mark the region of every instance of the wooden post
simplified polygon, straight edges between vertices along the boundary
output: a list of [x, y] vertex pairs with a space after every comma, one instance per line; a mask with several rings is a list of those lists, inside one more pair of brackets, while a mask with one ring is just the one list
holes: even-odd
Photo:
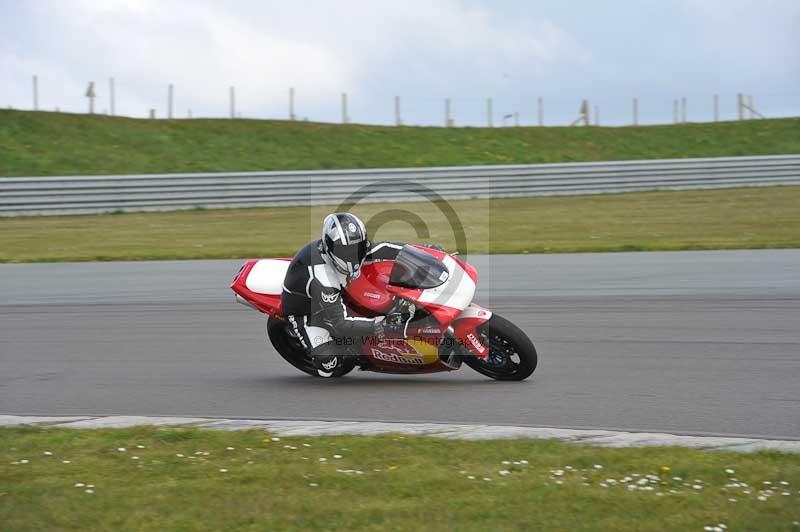
[[236, 110], [235, 91], [235, 87], [230, 85], [229, 90], [229, 94], [230, 114], [230, 118], [233, 119], [236, 117]]
[[149, 111], [149, 118], [151, 119], [155, 119], [156, 117], [156, 113], [155, 109], [152, 109], [152, 107]]
[[167, 116], [168, 120], [173, 118], [173, 84], [169, 84], [168, 89], [168, 93]]
[[514, 113], [515, 127], [519, 127], [520, 126], [519, 119], [519, 113], [517, 112]]
[[639, 121], [638, 119], [639, 111], [638, 98], [634, 96], [633, 101], [633, 126], [637, 126]]
[[677, 99], [673, 100], [673, 124], [677, 124], [679, 120], [679, 102]]
[[491, 128], [492, 126], [493, 128], [493, 119], [492, 98], [487, 98], [486, 102], [487, 108], [487, 126]]
[[595, 126], [599, 126], [600, 125], [599, 116], [599, 107], [597, 106], [595, 106]]
[[293, 121], [296, 120], [295, 111], [294, 109], [295, 91], [294, 87], [290, 87], [289, 92], [289, 120]]
[[590, 126], [591, 124], [590, 115], [590, 111], [591, 109], [589, 100], [584, 100], [584, 122], [585, 126]]
[[713, 98], [713, 106], [714, 122], [718, 122], [719, 120], [719, 97], [716, 93]]
[[396, 126], [401, 126], [402, 124], [401, 111], [401, 105], [400, 98], [399, 96], [395, 96], [394, 102], [395, 106], [395, 122]]
[[37, 112], [39, 108], [38, 87], [38, 76], [34, 74], [33, 79], [33, 88], [32, 86], [33, 94], [33, 110]]
[[539, 96], [538, 101], [538, 108], [537, 112], [538, 124], [541, 128], [543, 125], [543, 98]]
[[748, 97], [749, 117], [750, 119], [754, 119], [755, 117], [754, 104], [752, 95], [749, 95]]
[[348, 109], [347, 108], [348, 106], [347, 93], [342, 93], [341, 98], [342, 123], [345, 124], [349, 123]]
[[190, 107], [187, 111], [187, 117], [188, 119], [192, 119], [192, 111]]
[[681, 123], [686, 123], [687, 121], [687, 98], [682, 96], [681, 101]]
[[451, 102], [450, 98], [446, 98], [445, 101], [445, 127], [449, 127], [452, 125], [451, 114]]
[[109, 87], [110, 109], [110, 115], [115, 117], [115, 81], [114, 77], [109, 77]]

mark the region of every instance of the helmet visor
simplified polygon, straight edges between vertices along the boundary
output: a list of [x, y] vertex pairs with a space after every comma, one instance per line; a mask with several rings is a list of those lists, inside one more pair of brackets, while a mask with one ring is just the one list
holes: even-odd
[[357, 271], [366, 256], [368, 249], [368, 241], [363, 241], [350, 244], [344, 244], [334, 241], [328, 241], [328, 251], [333, 260], [336, 267], [343, 273], [351, 274]]

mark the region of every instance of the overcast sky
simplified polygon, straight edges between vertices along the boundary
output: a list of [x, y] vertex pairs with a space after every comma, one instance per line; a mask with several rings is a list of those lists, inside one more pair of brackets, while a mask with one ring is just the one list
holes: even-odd
[[487, 97], [493, 97], [495, 126], [505, 114], [519, 112], [522, 125], [536, 122], [536, 98], [544, 98], [545, 125], [564, 125], [575, 119], [583, 97], [599, 108], [601, 124], [630, 124], [633, 96], [639, 97], [641, 123], [670, 122], [674, 98], [687, 97], [689, 121], [711, 120], [713, 95], [720, 94], [722, 119], [736, 118], [736, 92], [754, 95], [756, 108], [767, 116], [800, 116], [800, 0], [402, 0], [273, 1], [269, 0], [0, 0], [0, 105], [31, 109], [31, 75], [38, 74], [41, 109], [86, 112], [86, 82], [97, 82], [97, 111], [108, 109], [108, 77], [116, 77], [116, 114], [145, 117], [149, 108], [164, 116], [168, 83], [175, 84], [175, 114], [183, 118], [191, 107], [194, 116], [224, 117], [228, 112], [228, 86], [237, 86], [237, 110], [247, 118], [286, 118], [289, 86], [296, 88], [296, 114], [311, 120], [340, 121], [340, 93], [349, 93], [349, 114], [353, 122], [391, 124], [394, 120], [394, 96], [401, 96], [401, 114], [406, 124], [442, 124], [445, 98], [452, 97], [452, 113], [457, 125], [485, 125]]

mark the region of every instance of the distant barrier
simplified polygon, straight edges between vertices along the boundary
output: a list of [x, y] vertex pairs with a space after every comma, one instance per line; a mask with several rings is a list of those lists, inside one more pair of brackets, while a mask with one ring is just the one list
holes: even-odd
[[[359, 170], [93, 176], [0, 178], [0, 216], [83, 214], [122, 211], [176, 210], [182, 209], [337, 204], [344, 200], [369, 196], [369, 202], [413, 201], [422, 199], [419, 192], [430, 189], [446, 200], [533, 196], [617, 193], [635, 191], [695, 189], [800, 184], [800, 155], [778, 156], [629, 161], [615, 162]], [[370, 191], [361, 188], [370, 183], [376, 184]]]

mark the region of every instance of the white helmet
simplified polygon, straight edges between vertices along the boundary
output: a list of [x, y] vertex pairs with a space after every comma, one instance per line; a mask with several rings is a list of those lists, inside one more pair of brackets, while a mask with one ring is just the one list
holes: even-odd
[[327, 216], [323, 221], [322, 236], [322, 254], [334, 268], [342, 274], [353, 275], [358, 272], [365, 258], [370, 246], [367, 236], [367, 232], [362, 220], [350, 213], [334, 213]]

